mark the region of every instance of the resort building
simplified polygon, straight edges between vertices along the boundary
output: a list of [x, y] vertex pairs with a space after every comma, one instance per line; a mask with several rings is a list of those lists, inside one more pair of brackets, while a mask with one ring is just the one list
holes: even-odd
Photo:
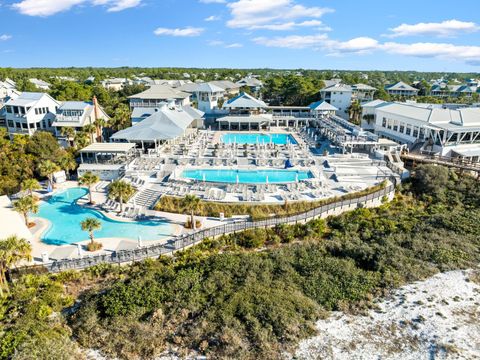
[[376, 109], [381, 106], [388, 103], [385, 101], [377, 99], [372, 101], [367, 102], [361, 105], [362, 107], [361, 128], [365, 130], [371, 131], [375, 131], [376, 115]]
[[389, 95], [397, 96], [410, 97], [417, 96], [419, 91], [419, 90], [401, 81], [398, 82], [394, 84], [385, 86], [385, 89]]
[[318, 101], [311, 104], [307, 107], [310, 109], [311, 116], [312, 114], [314, 118], [318, 120], [335, 115], [338, 110], [337, 108], [324, 100], [320, 101]]
[[246, 93], [242, 93], [237, 96], [229, 100], [223, 104], [223, 109], [228, 110], [229, 111], [229, 115], [217, 119], [220, 129], [237, 130], [251, 130], [268, 129], [273, 119], [272, 114], [267, 114], [267, 109], [268, 107], [266, 103]]
[[349, 119], [348, 108], [350, 107], [352, 100], [353, 91], [352, 86], [340, 83], [336, 83], [336, 84], [326, 87], [320, 90], [321, 99], [337, 108], [336, 114], [341, 117], [345, 119]]
[[439, 105], [404, 103], [384, 103], [374, 107], [375, 115], [375, 133], [382, 137], [388, 138], [403, 144], [407, 144], [412, 148], [418, 148], [422, 151], [443, 156], [458, 157], [479, 162], [480, 154], [480, 108], [470, 108], [448, 109], [443, 108]]
[[122, 90], [125, 86], [130, 85], [132, 85], [132, 81], [130, 79], [124, 78], [109, 78], [111, 79], [106, 79], [101, 82], [101, 84], [105, 89], [109, 90], [118, 91]]
[[[57, 109], [54, 121], [52, 125], [54, 128], [56, 137], [61, 140], [68, 141], [73, 139], [67, 139], [62, 133], [62, 128], [73, 128], [74, 132], [81, 131], [85, 126], [95, 124], [97, 119], [101, 119], [105, 122], [108, 122], [110, 118], [103, 109], [103, 108], [99, 106], [95, 98], [92, 102], [71, 101], [63, 102]], [[101, 128], [98, 126], [97, 133], [92, 138], [94, 142], [101, 140], [103, 136]]]
[[364, 84], [359, 83], [361, 84], [358, 84], [352, 85], [352, 97], [357, 100], [361, 102], [361, 103], [371, 101], [374, 99], [374, 95], [377, 89], [371, 86]]
[[25, 134], [32, 135], [38, 130], [51, 131], [53, 122], [58, 108], [61, 104], [46, 93], [28, 92], [24, 92], [16, 98], [8, 100], [5, 105], [6, 125], [10, 134]]
[[210, 84], [212, 84], [221, 88], [225, 90], [225, 96], [231, 97], [233, 96], [237, 96], [240, 92], [240, 88], [241, 86], [229, 80], [215, 80], [210, 82]]
[[210, 82], [211, 83], [205, 83], [197, 84], [195, 91], [197, 101], [199, 110], [208, 114], [212, 113], [219, 109], [219, 100], [223, 102], [225, 95], [225, 89], [218, 86]]
[[115, 142], [124, 142], [135, 143], [144, 150], [151, 149], [157, 149], [158, 146], [169, 140], [174, 140], [183, 136], [192, 129], [197, 129], [203, 127], [203, 118], [204, 113], [190, 106], [178, 106], [172, 101], [169, 103], [162, 103], [159, 107], [154, 109], [153, 113], [130, 127], [113, 134], [110, 139]]
[[47, 91], [49, 90], [51, 85], [48, 83], [42, 80], [34, 78], [28, 80], [35, 85], [38, 89], [42, 90]]
[[146, 108], [156, 108], [160, 107], [164, 103], [173, 100], [177, 106], [178, 105], [182, 106], [190, 104], [190, 94], [173, 88], [167, 85], [152, 85], [151, 87], [144, 91], [138, 94], [129, 97], [129, 103], [132, 110], [137, 107]]
[[256, 94], [258, 94], [263, 87], [263, 83], [258, 79], [252, 76], [247, 76], [238, 81], [237, 82], [236, 84], [241, 87], [245, 87], [249, 88], [250, 91]]

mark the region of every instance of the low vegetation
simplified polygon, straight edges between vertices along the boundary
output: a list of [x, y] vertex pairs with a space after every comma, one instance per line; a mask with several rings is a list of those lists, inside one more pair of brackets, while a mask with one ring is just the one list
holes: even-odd
[[306, 212], [315, 208], [330, 204], [340, 200], [347, 200], [374, 193], [386, 186], [386, 182], [383, 182], [378, 185], [369, 188], [360, 192], [344, 195], [340, 197], [335, 197], [317, 201], [304, 201], [286, 202], [282, 204], [255, 204], [210, 202], [200, 200], [192, 210], [188, 205], [183, 198], [170, 196], [162, 196], [154, 208], [158, 211], [181, 213], [191, 213], [193, 209], [195, 215], [202, 216], [218, 217], [221, 212], [227, 217], [235, 215], [248, 215], [254, 220], [265, 219], [274, 216], [287, 216]]
[[[175, 349], [180, 356], [191, 353], [204, 354], [211, 358], [270, 359], [282, 358], [283, 351], [291, 350], [298, 340], [315, 333], [314, 323], [319, 317], [328, 316], [329, 310], [358, 311], [372, 306], [372, 299], [404, 283], [427, 277], [439, 271], [472, 267], [480, 261], [480, 182], [467, 176], [460, 177], [443, 167], [426, 166], [420, 167], [411, 182], [403, 185], [395, 200], [376, 209], [358, 209], [340, 216], [289, 226], [281, 226], [271, 229], [258, 229], [208, 240], [197, 246], [169, 257], [146, 261], [126, 267], [100, 265], [80, 273], [65, 273], [57, 275], [22, 275], [12, 285], [11, 294], [3, 298], [0, 308], [0, 358], [12, 357], [15, 348], [37, 354], [41, 359], [44, 344], [48, 343], [54, 354], [68, 348], [63, 357], [75, 358], [77, 347], [99, 349], [108, 356], [123, 359], [153, 359], [164, 351]], [[80, 301], [74, 308], [69, 308], [74, 298]]]

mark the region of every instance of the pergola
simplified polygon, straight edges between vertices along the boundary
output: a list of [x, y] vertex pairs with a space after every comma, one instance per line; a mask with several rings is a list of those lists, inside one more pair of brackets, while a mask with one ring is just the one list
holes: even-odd
[[220, 129], [237, 130], [258, 130], [262, 128], [268, 128], [272, 120], [271, 117], [256, 115], [249, 116], [228, 116], [222, 117], [217, 119]]
[[110, 143], [94, 143], [80, 150], [81, 163], [112, 164], [127, 160], [135, 155], [135, 143], [116, 143], [112, 142]]

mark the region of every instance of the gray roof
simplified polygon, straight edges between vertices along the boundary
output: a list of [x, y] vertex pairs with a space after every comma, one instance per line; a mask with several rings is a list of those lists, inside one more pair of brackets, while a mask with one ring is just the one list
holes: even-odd
[[363, 90], [368, 91], [375, 90], [377, 89], [373, 87], [366, 84], [359, 83], [359, 84], [352, 85], [352, 88], [355, 90]]
[[381, 106], [385, 104], [389, 104], [386, 101], [378, 99], [377, 99], [365, 103], [360, 106], [365, 107], [377, 107]]
[[128, 128], [115, 133], [111, 138], [115, 140], [138, 141], [146, 141], [151, 142], [161, 140], [166, 140], [173, 139], [184, 134], [185, 131], [196, 118], [191, 115], [191, 111], [184, 111], [183, 109], [163, 107], [144, 120]]
[[399, 103], [390, 103], [380, 107], [379, 111], [390, 113], [410, 118], [433, 125], [434, 126], [451, 130], [459, 130], [462, 128], [480, 128], [480, 108], [443, 109], [438, 107], [413, 104]]
[[411, 91], [418, 92], [418, 89], [415, 88], [401, 81], [391, 85], [388, 85], [384, 88], [388, 91], [389, 90], [396, 90]]
[[30, 82], [37, 86], [50, 86], [50, 84], [42, 80], [34, 78], [28, 80], [30, 81]]
[[224, 102], [223, 108], [230, 108], [228, 109], [235, 108], [265, 108], [267, 107], [266, 103], [261, 100], [257, 99], [250, 95], [246, 93], [242, 93], [237, 96], [229, 100], [225, 103]]
[[200, 84], [194, 83], [187, 83], [182, 85], [177, 88], [176, 89], [180, 91], [191, 93], [192, 93], [196, 92], [199, 85]]
[[242, 86], [248, 86], [252, 87], [263, 86], [263, 83], [259, 80], [257, 78], [251, 77], [245, 77], [238, 81], [236, 84]]
[[31, 106], [41, 99], [42, 97], [46, 96], [58, 103], [55, 99], [51, 98], [47, 93], [35, 92], [22, 92], [19, 96], [14, 99], [11, 99], [6, 102], [6, 105], [19, 106]]
[[108, 143], [95, 143], [91, 144], [84, 148], [80, 150], [80, 153], [103, 153], [101, 152], [110, 153], [128, 153], [131, 149], [135, 147], [135, 144], [127, 143], [118, 143], [110, 142]]
[[151, 115], [157, 111], [159, 110], [157, 108], [149, 107], [135, 107], [132, 112], [131, 117], [132, 118], [145, 118]]
[[226, 90], [237, 89], [239, 89], [241, 86], [229, 80], [214, 80], [216, 81], [211, 81], [210, 83], [215, 85]]
[[57, 109], [62, 110], [84, 110], [88, 107], [94, 105], [90, 102], [76, 101], [65, 101], [67, 102], [63, 102], [61, 106]]
[[336, 83], [328, 87], [326, 87], [320, 90], [322, 92], [340, 91], [347, 92], [352, 92], [352, 87], [349, 85], [344, 84], [340, 83]]
[[202, 83], [197, 85], [196, 92], [203, 92], [208, 93], [225, 92], [225, 89], [216, 85], [212, 82], [207, 82], [209, 83]]
[[150, 88], [138, 94], [133, 95], [128, 97], [131, 99], [161, 99], [159, 100], [166, 99], [164, 100], [173, 99], [184, 99], [190, 96], [190, 94], [174, 89], [167, 85], [152, 85]]

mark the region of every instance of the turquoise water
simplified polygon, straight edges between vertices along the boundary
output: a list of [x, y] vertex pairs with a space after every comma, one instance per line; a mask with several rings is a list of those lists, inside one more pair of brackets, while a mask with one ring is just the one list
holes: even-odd
[[236, 183], [238, 178], [238, 183], [251, 184], [265, 184], [268, 176], [268, 183], [274, 184], [277, 183], [288, 183], [307, 179], [313, 177], [312, 173], [308, 171], [282, 170], [237, 170], [215, 169], [201, 169], [197, 170], [184, 170], [181, 177], [202, 181], [211, 182], [232, 183]]
[[280, 145], [284, 145], [288, 143], [293, 144], [297, 144], [297, 143], [293, 136], [289, 134], [275, 133], [268, 134], [256, 133], [227, 133], [221, 136], [221, 140], [223, 143], [230, 144], [234, 143], [242, 145], [243, 144], [267, 144], [271, 142]]
[[109, 219], [99, 212], [91, 209], [85, 208], [76, 204], [76, 201], [88, 193], [87, 189], [83, 188], [73, 188], [54, 195], [47, 201], [41, 204], [37, 216], [49, 220], [51, 225], [47, 231], [42, 234], [42, 241], [48, 244], [55, 245], [62, 245], [74, 243], [81, 241], [88, 240], [88, 233], [81, 230], [80, 222], [88, 218], [93, 217], [101, 220], [102, 228], [94, 233], [95, 238], [104, 238], [119, 237], [137, 240], [139, 235], [144, 240], [158, 240], [173, 234], [172, 225], [166, 222], [158, 221], [122, 222]]

